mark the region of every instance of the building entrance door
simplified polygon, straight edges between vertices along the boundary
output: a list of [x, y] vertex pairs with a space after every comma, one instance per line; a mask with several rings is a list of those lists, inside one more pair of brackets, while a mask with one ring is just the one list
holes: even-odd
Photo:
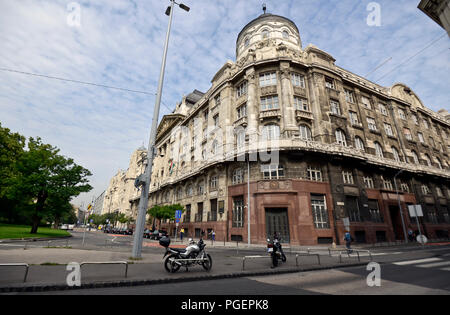
[[289, 225], [288, 218], [288, 208], [265, 208], [266, 216], [266, 237], [272, 239], [275, 232], [277, 233], [280, 239], [280, 242], [286, 243], [290, 243]]
[[389, 206], [389, 211], [395, 237], [396, 240], [402, 240], [404, 239], [404, 235], [401, 220], [400, 214], [398, 206]]

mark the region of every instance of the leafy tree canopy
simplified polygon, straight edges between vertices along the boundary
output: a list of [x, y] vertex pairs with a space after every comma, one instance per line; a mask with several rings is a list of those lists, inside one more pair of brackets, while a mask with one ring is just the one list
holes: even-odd
[[68, 214], [71, 218], [73, 211], [70, 200], [81, 193], [90, 191], [92, 187], [88, 184], [88, 177], [92, 175], [90, 171], [76, 164], [73, 159], [62, 156], [59, 149], [48, 144], [43, 144], [40, 138], [29, 138], [26, 151], [25, 149], [25, 138], [16, 133], [12, 133], [0, 125], [0, 175], [0, 203], [8, 205], [8, 210], [17, 210], [19, 205], [24, 214], [32, 219], [32, 228], [31, 233], [36, 233], [39, 223], [44, 219], [56, 222]]

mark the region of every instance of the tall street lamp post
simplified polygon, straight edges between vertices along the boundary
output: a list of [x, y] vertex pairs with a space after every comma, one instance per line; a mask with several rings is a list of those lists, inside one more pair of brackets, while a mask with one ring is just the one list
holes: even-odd
[[152, 171], [152, 166], [155, 153], [155, 147], [157, 127], [161, 100], [167, 54], [172, 21], [174, 4], [177, 4], [182, 9], [188, 12], [190, 8], [183, 4], [176, 3], [174, 0], [170, 0], [171, 2], [170, 6], [167, 8], [166, 13], [169, 17], [168, 25], [165, 42], [162, 62], [154, 111], [152, 121], [151, 131], [146, 160], [146, 166], [144, 174], [140, 177], [140, 181], [139, 185], [142, 186], [136, 225], [136, 230], [134, 234], [134, 238], [132, 254], [132, 258], [141, 258], [142, 245], [143, 239], [143, 233], [145, 226], [145, 222], [148, 203], [148, 197]]

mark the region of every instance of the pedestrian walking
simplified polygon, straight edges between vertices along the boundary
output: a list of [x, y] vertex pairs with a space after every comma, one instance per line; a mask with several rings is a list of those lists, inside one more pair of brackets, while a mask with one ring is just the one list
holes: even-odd
[[205, 231], [203, 228], [201, 231], [201, 238], [203, 239], [205, 235]]
[[185, 232], [184, 228], [182, 227], [180, 231], [180, 240], [183, 241], [183, 237]]
[[212, 240], [214, 243], [215, 239], [215, 232], [213, 229], [211, 233], [212, 237]]
[[352, 253], [354, 251], [351, 248], [351, 244], [353, 240], [353, 239], [350, 233], [348, 232], [347, 231], [344, 235], [344, 241], [346, 242], [346, 246], [348, 253]]
[[413, 242], [414, 240], [414, 233], [410, 228], [408, 231], [408, 238], [410, 242]]

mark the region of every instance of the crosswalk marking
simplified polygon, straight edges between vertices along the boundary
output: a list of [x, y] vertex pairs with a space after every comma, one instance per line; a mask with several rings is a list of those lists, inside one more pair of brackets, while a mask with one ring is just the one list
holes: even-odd
[[403, 265], [408, 265], [424, 263], [430, 262], [441, 261], [443, 260], [439, 258], [427, 258], [429, 259], [424, 259], [408, 261], [398, 262], [393, 263], [393, 264], [402, 266]]
[[416, 267], [426, 268], [430, 268], [446, 266], [450, 265], [450, 261], [445, 261], [443, 262], [433, 263], [418, 265]]

